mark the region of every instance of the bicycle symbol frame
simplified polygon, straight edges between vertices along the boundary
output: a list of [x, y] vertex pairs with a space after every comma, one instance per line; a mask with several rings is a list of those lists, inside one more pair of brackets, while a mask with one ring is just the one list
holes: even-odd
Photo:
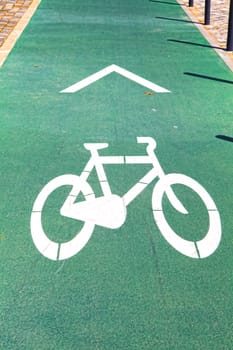
[[[183, 174], [165, 174], [154, 152], [156, 145], [156, 141], [150, 137], [137, 137], [137, 143], [143, 143], [147, 144], [146, 150], [148, 155], [142, 156], [100, 156], [98, 150], [109, 147], [107, 143], [85, 143], [84, 147], [91, 152], [91, 156], [80, 176], [69, 174], [62, 175], [53, 179], [42, 188], [34, 203], [31, 215], [31, 234], [35, 245], [41, 254], [52, 260], [63, 260], [68, 259], [75, 255], [82, 250], [89, 240], [96, 225], [112, 229], [120, 228], [124, 223], [127, 215], [127, 206], [139, 195], [140, 195], [153, 180], [158, 177], [159, 181], [156, 183], [152, 193], [152, 208], [155, 221], [161, 233], [170, 245], [179, 252], [191, 258], [205, 258], [212, 254], [217, 248], [221, 240], [221, 222], [218, 210], [213, 200], [207, 191], [195, 180]], [[180, 184], [188, 187], [198, 194], [207, 209], [209, 217], [209, 226], [208, 231], [204, 237], [198, 241], [189, 241], [176, 234], [167, 222], [162, 209], [162, 199], [165, 192], [173, 207], [182, 214], [188, 214], [186, 209], [177, 197], [171, 187], [174, 184]], [[61, 243], [51, 241], [44, 231], [42, 223], [42, 212], [45, 204], [50, 194], [60, 187], [71, 184], [72, 188], [60, 210], [60, 214], [65, 217], [74, 219], [83, 222], [83, 226], [76, 236], [67, 242]], [[151, 164], [152, 168], [131, 188], [122, 196], [112, 193], [104, 168], [104, 164]], [[96, 198], [94, 193], [87, 181], [89, 176], [95, 167], [96, 171], [103, 195]], [[82, 192], [84, 200], [76, 202], [77, 196]]]

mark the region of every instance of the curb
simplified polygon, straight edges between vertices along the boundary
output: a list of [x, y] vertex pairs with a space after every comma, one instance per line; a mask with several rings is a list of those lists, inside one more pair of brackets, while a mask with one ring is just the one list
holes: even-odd
[[42, 0], [33, 0], [31, 4], [27, 10], [23, 15], [17, 24], [12, 32], [11, 32], [6, 40], [0, 49], [0, 68], [2, 67], [6, 59], [13, 48], [16, 42], [26, 27], [41, 1]]
[[213, 35], [210, 34], [208, 30], [208, 26], [203, 26], [205, 25], [201, 23], [197, 23], [197, 18], [192, 12], [191, 8], [184, 4], [182, 0], [177, 0], [177, 1], [183, 10], [188, 16], [192, 21], [201, 33], [210, 44], [216, 52], [229, 68], [233, 73], [233, 52], [228, 52], [223, 48], [220, 47], [219, 42], [215, 39]]

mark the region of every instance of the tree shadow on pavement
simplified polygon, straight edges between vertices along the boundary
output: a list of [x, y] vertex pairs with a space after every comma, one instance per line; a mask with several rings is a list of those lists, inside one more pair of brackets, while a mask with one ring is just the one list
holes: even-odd
[[149, 0], [150, 2], [159, 3], [172, 5], [179, 6], [187, 6], [184, 4], [180, 4], [173, 2], [166, 1], [156, 0]]
[[187, 41], [172, 39], [168, 39], [169, 42], [171, 42], [185, 44], [197, 46], [209, 48], [214, 49], [218, 49], [226, 51], [225, 50], [225, 49], [220, 47], [204, 44], [195, 43]]
[[233, 137], [231, 137], [223, 135], [216, 135], [216, 138], [226, 141], [233, 142]]
[[199, 22], [195, 22], [190, 20], [185, 20], [181, 19], [173, 18], [158, 16], [154, 18], [160, 19], [174, 21], [189, 23], [196, 24], [200, 24]]
[[193, 77], [206, 79], [219, 82], [233, 85], [233, 81], [219, 78], [200, 74], [188, 72], [184, 72], [184, 75], [192, 76]]

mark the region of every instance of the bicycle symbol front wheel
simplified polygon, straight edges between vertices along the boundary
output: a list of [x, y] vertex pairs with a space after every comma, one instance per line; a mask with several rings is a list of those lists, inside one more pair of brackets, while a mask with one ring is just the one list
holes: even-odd
[[[205, 258], [212, 254], [217, 248], [221, 240], [221, 224], [219, 212], [213, 200], [207, 191], [195, 180], [183, 174], [169, 174], [161, 178], [155, 186], [152, 195], [152, 207], [155, 220], [163, 236], [171, 246], [181, 253], [189, 257], [196, 258]], [[189, 241], [176, 234], [176, 232], [171, 228], [166, 219], [163, 211], [162, 204], [163, 195], [166, 193], [166, 190], [171, 189], [171, 186], [176, 184], [183, 185], [193, 190], [202, 200], [208, 212], [209, 222], [209, 226], [208, 231], [202, 240], [196, 241]]]
[[[77, 196], [80, 192], [87, 201], [94, 196], [93, 192], [89, 184], [78, 176], [74, 175], [63, 175], [53, 179], [48, 183], [46, 184], [38, 195], [34, 203], [31, 215], [31, 220], [30, 222], [32, 239], [39, 252], [46, 257], [52, 260], [65, 260], [77, 254], [86, 245], [90, 238], [94, 229], [94, 224], [90, 222], [84, 222], [81, 229], [70, 241], [59, 243], [51, 240], [44, 231], [42, 223], [42, 212], [48, 198], [54, 191], [62, 186], [72, 186], [71, 195], [74, 188]], [[92, 194], [92, 197], [89, 195]]]

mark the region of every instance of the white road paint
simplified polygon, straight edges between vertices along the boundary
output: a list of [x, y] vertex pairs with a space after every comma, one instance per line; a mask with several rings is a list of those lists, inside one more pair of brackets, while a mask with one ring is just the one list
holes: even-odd
[[126, 217], [126, 208], [124, 204], [123, 200], [120, 196], [114, 195], [109, 195], [107, 196], [103, 196], [87, 201], [85, 200], [77, 203], [73, 203], [68, 209], [67, 212], [62, 211], [62, 215], [71, 218], [85, 222], [90, 222], [103, 227], [114, 229], [121, 227], [125, 221]]
[[75, 255], [86, 245], [92, 234], [94, 227], [94, 223], [90, 222], [85, 222], [82, 228], [72, 240], [60, 244], [49, 239], [44, 231], [42, 223], [42, 214], [43, 208], [47, 199], [51, 193], [61, 186], [68, 185], [72, 186], [72, 189], [63, 206], [67, 210], [72, 211], [72, 206], [76, 198], [71, 193], [75, 192], [77, 196], [79, 192], [82, 192], [86, 201], [93, 199], [93, 195], [89, 195], [92, 191], [92, 190], [88, 183], [81, 180], [77, 175], [63, 175], [53, 179], [41, 190], [34, 203], [31, 216], [31, 234], [35, 245], [42, 255], [52, 260], [62, 260], [67, 259]]
[[[152, 207], [155, 220], [159, 228], [161, 233], [170, 245], [173, 246], [176, 250], [185, 255], [194, 258], [204, 258], [209, 256], [216, 250], [220, 243], [221, 239], [221, 225], [220, 216], [216, 206], [209, 194], [198, 182], [187, 176], [182, 174], [168, 174], [163, 177], [154, 187], [152, 198]], [[209, 229], [202, 240], [195, 242], [186, 240], [175, 233], [166, 220], [162, 207], [162, 196], [175, 184], [181, 184], [193, 190], [202, 200], [208, 212], [209, 218]]]
[[[154, 139], [149, 137], [138, 137], [136, 142], [148, 144], [146, 145], [147, 156], [100, 156], [98, 150], [108, 147], [108, 144], [84, 144], [85, 148], [90, 151], [91, 156], [80, 176], [72, 175], [62, 175], [50, 181], [41, 191], [37, 197], [34, 204], [31, 216], [31, 232], [33, 240], [38, 250], [46, 257], [53, 260], [62, 260], [67, 259], [75, 255], [84, 248], [91, 236], [95, 225], [112, 229], [120, 228], [124, 223], [126, 219], [127, 207], [139, 194], [143, 192], [152, 181], [158, 176], [159, 182], [155, 185], [152, 196], [152, 209], [154, 214], [154, 218], [163, 236], [172, 247], [181, 253], [192, 258], [204, 258], [214, 253], [218, 246], [221, 240], [221, 223], [219, 214], [216, 206], [213, 200], [209, 194], [198, 182], [183, 174], [171, 174], [165, 175], [155, 154], [156, 143]], [[196, 242], [187, 240], [178, 235], [169, 225], [165, 217], [162, 206], [162, 199], [165, 192], [173, 208], [183, 214], [188, 214], [186, 209], [177, 197], [172, 188], [172, 184], [180, 184], [186, 186], [197, 194], [203, 202], [209, 215], [209, 226], [207, 234], [204, 232], [203, 239]], [[70, 193], [61, 207], [60, 214], [65, 217], [74, 219], [84, 223], [81, 229], [71, 241], [60, 244], [49, 239], [43, 229], [42, 220], [42, 214], [44, 206], [50, 194], [59, 187], [69, 185], [72, 187]], [[111, 188], [104, 169], [104, 164], [151, 164], [152, 168], [135, 184], [121, 197], [111, 192]], [[93, 169], [95, 169], [104, 196], [96, 197], [87, 181]], [[77, 197], [81, 192], [83, 196], [81, 201], [77, 201]]]
[[169, 93], [170, 91], [139, 76], [129, 71], [114, 64], [113, 64], [109, 66], [108, 66], [101, 70], [76, 83], [61, 91], [59, 92], [64, 93], [74, 93], [88, 86], [102, 78], [114, 72], [119, 74], [153, 91], [157, 93]]

